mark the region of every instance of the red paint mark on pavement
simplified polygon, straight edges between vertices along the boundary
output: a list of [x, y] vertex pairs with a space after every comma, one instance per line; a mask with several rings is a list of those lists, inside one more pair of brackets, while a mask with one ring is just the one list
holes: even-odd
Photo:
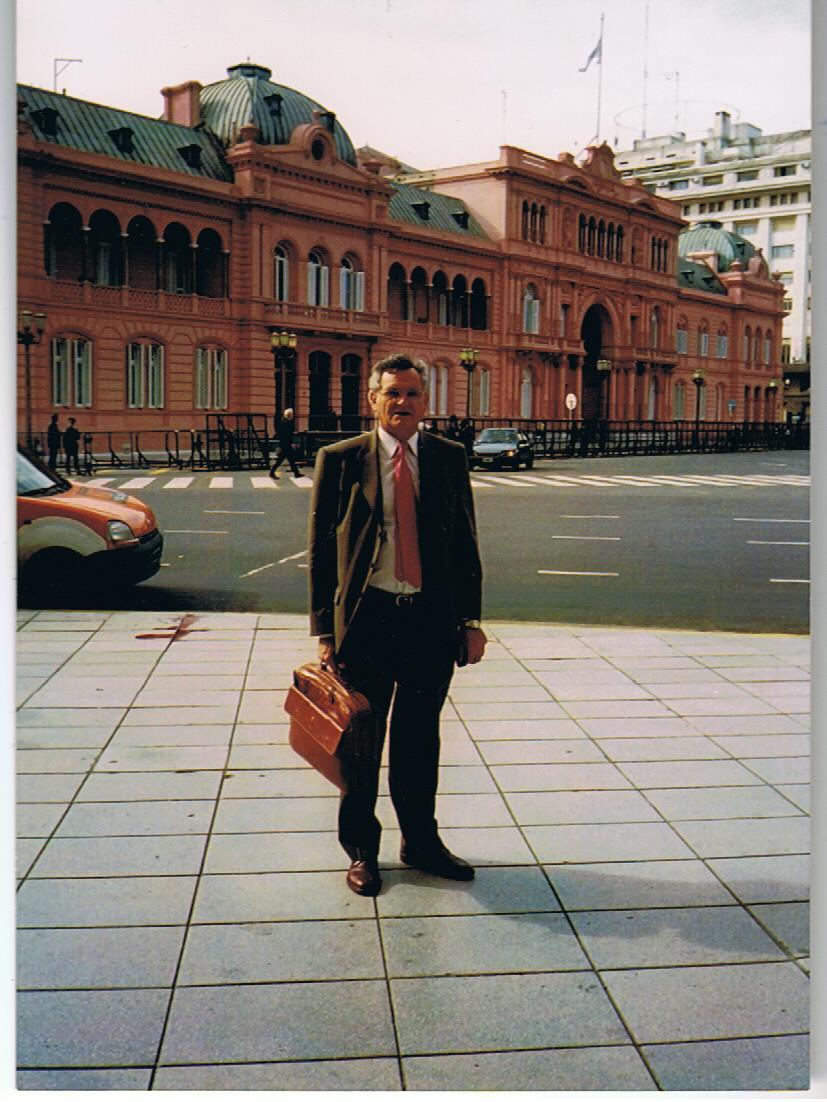
[[208, 628], [192, 628], [192, 624], [196, 622], [200, 617], [195, 614], [185, 614], [175, 628], [160, 629], [155, 633], [145, 633], [136, 635], [136, 639], [167, 639], [171, 641], [176, 641], [184, 638], [193, 631], [208, 631]]

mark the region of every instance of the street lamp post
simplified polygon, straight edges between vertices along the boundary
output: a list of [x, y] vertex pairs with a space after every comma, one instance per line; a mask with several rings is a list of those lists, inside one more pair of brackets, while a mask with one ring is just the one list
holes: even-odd
[[696, 388], [695, 407], [695, 446], [699, 449], [699, 434], [700, 414], [701, 390], [705, 383], [705, 375], [702, 370], [698, 369], [692, 374], [692, 381]]
[[460, 366], [467, 372], [467, 404], [466, 417], [470, 420], [472, 409], [472, 378], [477, 362], [477, 350], [469, 347], [460, 349], [459, 360]]
[[286, 405], [286, 377], [288, 365], [292, 363], [297, 345], [297, 338], [295, 333], [284, 331], [273, 331], [271, 335], [271, 349], [274, 359], [274, 436], [278, 431], [278, 426], [280, 418]]
[[34, 315], [28, 310], [21, 310], [19, 317], [19, 322], [17, 334], [17, 342], [24, 348], [25, 382], [25, 403], [26, 441], [27, 447], [32, 448], [33, 444], [32, 419], [32, 398], [30, 352], [31, 346], [40, 343], [44, 334], [46, 321], [46, 315], [40, 311]]
[[596, 370], [600, 373], [599, 376], [601, 380], [600, 391], [600, 405], [599, 418], [607, 420], [610, 418], [610, 402], [609, 381], [612, 369], [612, 361], [606, 358], [599, 358], [596, 362]]

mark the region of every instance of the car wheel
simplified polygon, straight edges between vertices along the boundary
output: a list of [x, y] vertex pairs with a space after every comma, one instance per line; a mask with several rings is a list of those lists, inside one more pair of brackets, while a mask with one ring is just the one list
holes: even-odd
[[50, 548], [39, 552], [28, 561], [20, 579], [21, 593], [40, 607], [60, 607], [62, 602], [83, 588], [89, 579], [89, 574], [83, 557], [75, 552], [62, 548]]
[[518, 455], [512, 462], [511, 465], [512, 470], [519, 471], [520, 463]]
[[532, 453], [526, 458], [525, 467], [527, 471], [532, 469], [534, 465], [534, 457]]

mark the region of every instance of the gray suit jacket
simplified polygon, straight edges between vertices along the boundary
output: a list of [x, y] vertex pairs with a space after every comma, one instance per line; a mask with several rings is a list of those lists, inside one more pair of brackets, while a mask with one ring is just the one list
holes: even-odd
[[[309, 577], [311, 635], [333, 635], [338, 655], [366, 588], [379, 551], [382, 531], [382, 499], [378, 452], [378, 434], [375, 430], [321, 449], [317, 456], [309, 526]], [[418, 451], [420, 492], [417, 507], [419, 544], [423, 578], [422, 591], [437, 612], [434, 618], [435, 639], [452, 635], [461, 620], [480, 618], [482, 572], [477, 543], [475, 517], [464, 446], [426, 432], [420, 434]]]

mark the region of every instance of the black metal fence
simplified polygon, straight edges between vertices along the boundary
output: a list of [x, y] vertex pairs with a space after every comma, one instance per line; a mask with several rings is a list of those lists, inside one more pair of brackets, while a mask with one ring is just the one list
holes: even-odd
[[[536, 457], [557, 458], [780, 450], [807, 450], [810, 445], [810, 423], [746, 422], [532, 420], [515, 418], [472, 418], [474, 436], [485, 427], [505, 426], [517, 428], [531, 440]], [[159, 467], [199, 470], [266, 469], [276, 442], [268, 436], [266, 414], [236, 413], [207, 416], [203, 429], [161, 429], [134, 431], [99, 431], [83, 433], [79, 459], [81, 471], [89, 474], [98, 467], [136, 469]], [[298, 461], [311, 464], [319, 447], [354, 435], [372, 426], [372, 418], [349, 419], [348, 429], [297, 432], [295, 442]], [[442, 435], [455, 435], [447, 418], [427, 418], [427, 428]], [[34, 435], [35, 451], [46, 457], [45, 432]], [[64, 458], [61, 450], [57, 466], [64, 468]], [[25, 434], [19, 433], [18, 440], [25, 444]], [[466, 441], [473, 436], [466, 429]]]

